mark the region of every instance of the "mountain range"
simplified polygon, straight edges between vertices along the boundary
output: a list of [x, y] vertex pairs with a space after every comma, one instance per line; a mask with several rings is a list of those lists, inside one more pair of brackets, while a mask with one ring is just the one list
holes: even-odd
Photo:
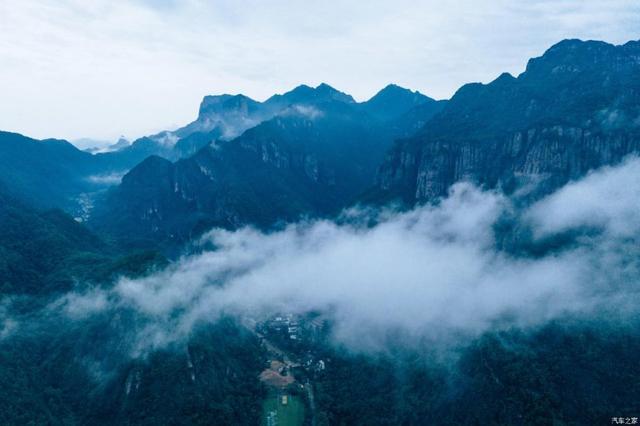
[[[276, 395], [277, 408], [297, 401], [307, 411], [306, 424], [611, 424], [611, 416], [637, 416], [640, 337], [632, 305], [637, 299], [637, 228], [626, 229], [629, 200], [614, 199], [626, 193], [624, 187], [597, 213], [612, 223], [610, 235], [593, 225], [535, 240], [511, 221], [507, 207], [489, 228], [497, 235], [488, 243], [476, 234], [474, 214], [445, 198], [454, 184], [468, 180], [489, 192], [481, 193], [497, 205], [505, 198], [515, 211], [599, 169], [640, 151], [640, 41], [617, 45], [596, 41], [564, 40], [530, 61], [519, 76], [503, 74], [487, 84], [464, 84], [450, 100], [440, 100], [391, 84], [365, 102], [321, 83], [316, 88], [304, 85], [261, 102], [243, 95], [204, 96], [194, 122], [129, 142], [123, 139], [103, 151], [83, 151], [63, 139], [38, 139], [0, 131], [0, 424], [253, 424], [273, 418], [263, 403]], [[379, 319], [367, 330], [380, 329], [389, 343], [383, 350], [359, 328], [363, 325], [334, 315], [335, 325], [311, 304], [299, 309], [313, 310], [294, 318], [268, 317], [258, 326], [252, 311], [240, 319], [212, 312], [220, 306], [231, 306], [255, 289], [256, 299], [270, 297], [272, 288], [262, 282], [300, 256], [299, 271], [315, 262], [315, 241], [304, 241], [306, 219], [329, 219], [313, 223], [323, 236], [347, 241], [329, 246], [330, 261], [315, 270], [359, 262], [352, 270], [393, 271], [387, 294], [367, 280], [362, 304], [345, 305], [367, 310], [371, 301]], [[438, 303], [459, 299], [431, 322], [452, 321], [458, 326], [465, 318], [494, 318], [497, 325], [470, 326], [437, 338], [458, 343], [452, 351], [434, 349], [412, 318]], [[455, 311], [488, 309], [510, 297], [511, 290], [529, 305], [531, 282], [519, 282], [520, 268], [538, 273], [529, 280], [543, 288], [539, 323], [532, 307], [516, 305], [522, 314], [508, 310], [496, 318], [472, 311], [456, 323]], [[628, 292], [604, 291], [582, 295], [590, 287], [562, 288], [560, 273], [583, 277], [586, 262], [621, 273], [612, 281]], [[429, 205], [380, 226], [367, 222], [360, 228], [340, 225], [343, 211], [387, 212]], [[451, 263], [437, 270], [453, 278], [440, 301], [429, 276], [414, 277], [403, 269], [451, 256]], [[263, 231], [220, 232], [234, 253], [190, 243], [207, 231], [219, 226], [227, 231], [249, 226]], [[303, 295], [315, 291], [335, 311], [349, 297], [348, 285], [331, 292], [296, 279]], [[429, 296], [402, 312], [403, 303], [376, 303], [378, 296], [427, 288]], [[552, 298], [588, 300], [585, 317], [556, 314]], [[384, 265], [374, 265], [354, 240], [382, 238]], [[395, 228], [402, 228], [408, 253], [419, 253], [400, 265], [387, 257], [386, 247], [406, 247], [395, 242]], [[500, 275], [489, 293], [467, 276], [465, 260], [479, 277]], [[332, 340], [342, 332], [351, 335], [362, 347], [355, 351]], [[298, 377], [288, 388], [265, 385], [264, 374], [286, 381]], [[526, 211], [543, 215], [562, 215], [561, 204]], [[438, 206], [455, 211], [452, 217], [464, 223], [439, 222]], [[602, 299], [616, 301], [596, 316], [590, 309]], [[315, 331], [307, 341], [291, 335], [308, 326]], [[428, 219], [429, 234], [406, 224]], [[268, 248], [245, 247], [240, 241], [267, 241]], [[269, 257], [283, 248], [287, 258], [269, 264]], [[465, 232], [460, 243], [448, 228], [460, 226]], [[358, 279], [349, 267], [340, 272], [350, 283]], [[278, 302], [287, 310], [292, 285]], [[395, 331], [405, 320], [416, 326]], [[589, 192], [575, 199], [591, 202]]]
[[127, 143], [121, 141], [104, 152], [84, 152], [65, 141], [50, 140], [38, 141], [16, 134], [0, 133], [0, 160], [7, 163], [0, 173], [0, 182], [12, 182], [13, 193], [43, 208], [59, 207], [98, 230], [117, 237], [124, 235], [157, 240], [169, 239], [183, 241], [211, 226], [234, 227], [249, 223], [264, 226], [308, 215], [329, 215], [346, 206], [373, 183], [377, 168], [395, 138], [411, 134], [447, 103], [391, 84], [366, 102], [358, 103], [352, 97], [325, 84], [314, 87], [303, 85], [281, 95], [275, 95], [263, 102], [255, 101], [243, 95], [206, 96], [201, 103], [196, 120], [174, 131], [166, 131]]
[[[277, 114], [230, 140], [220, 139], [199, 149], [196, 153], [175, 163], [156, 157], [149, 158], [131, 170], [123, 179], [122, 184], [110, 192], [97, 207], [93, 220], [99, 228], [116, 235], [137, 235], [141, 237], [187, 239], [212, 226], [232, 228], [248, 224], [266, 227], [278, 222], [294, 220], [302, 216], [332, 215], [350, 204], [358, 195], [373, 184], [377, 168], [395, 138], [410, 131], [418, 120], [426, 120], [443, 105], [425, 96], [391, 85], [367, 102], [357, 104], [351, 97], [324, 85], [314, 88], [301, 86], [288, 93], [271, 98], [263, 104], [254, 102], [247, 108], [247, 98], [242, 97], [242, 110], [264, 117], [277, 106]], [[211, 99], [205, 98], [198, 123], [210, 123], [207, 119]], [[188, 140], [202, 133], [194, 133], [180, 141]], [[395, 109], [385, 108], [385, 104], [393, 104]]]
[[535, 181], [539, 194], [546, 193], [603, 165], [616, 163], [630, 153], [638, 151], [640, 130], [640, 42], [634, 41], [618, 46], [596, 41], [565, 40], [553, 46], [543, 56], [529, 60], [525, 71], [516, 78], [505, 73], [487, 85], [475, 83], [461, 87], [442, 111], [413, 136], [397, 142], [381, 166], [377, 179], [377, 195], [383, 199], [400, 198], [410, 204], [425, 202], [444, 195], [452, 184], [461, 180], [469, 180], [491, 188], [499, 187], [509, 192]]
[[354, 204], [400, 201], [407, 206], [437, 200], [457, 181], [469, 180], [489, 188], [498, 187], [508, 192], [525, 187], [533, 188], [528, 196], [536, 198], [603, 165], [615, 163], [638, 149], [640, 114], [637, 101], [640, 89], [639, 41], [617, 46], [595, 41], [565, 40], [551, 47], [542, 56], [530, 60], [524, 72], [517, 77], [504, 73], [489, 84], [473, 83], [461, 87], [449, 101], [439, 101], [391, 84], [364, 103], [323, 83], [314, 88], [304, 85], [260, 103], [243, 95], [204, 96], [196, 120], [176, 130], [166, 131], [113, 147], [111, 151], [91, 154], [77, 149], [65, 140], [37, 141], [17, 134], [0, 133], [0, 179], [12, 194], [43, 208], [58, 207], [89, 223], [94, 230], [118, 238], [135, 238], [182, 243], [213, 226], [233, 228], [248, 224], [264, 228], [306, 217], [331, 216]]

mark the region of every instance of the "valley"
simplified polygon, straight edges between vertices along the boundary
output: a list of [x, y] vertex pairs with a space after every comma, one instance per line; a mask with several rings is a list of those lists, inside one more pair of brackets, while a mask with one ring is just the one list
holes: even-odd
[[241, 93], [204, 95], [191, 122], [85, 151], [62, 139], [40, 139], [0, 130], [0, 425], [213, 425], [316, 426], [343, 425], [558, 425], [611, 424], [611, 417], [632, 418], [640, 413], [638, 306], [640, 301], [640, 40], [616, 44], [592, 40], [564, 39], [528, 61], [520, 74], [501, 73], [484, 83], [465, 83], [448, 99], [439, 99], [390, 83], [364, 101], [325, 83], [302, 85], [254, 99]]

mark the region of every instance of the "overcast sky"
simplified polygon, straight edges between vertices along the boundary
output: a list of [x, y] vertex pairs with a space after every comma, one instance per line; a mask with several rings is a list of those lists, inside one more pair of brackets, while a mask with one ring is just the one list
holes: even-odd
[[173, 0], [0, 0], [0, 129], [20, 132], [35, 137], [116, 139], [121, 134], [131, 138], [185, 124], [195, 117], [200, 100], [205, 94], [242, 93], [261, 100], [302, 83], [315, 85], [323, 81], [354, 96], [358, 100], [365, 100], [390, 81], [437, 98], [449, 98], [461, 84], [474, 81], [488, 82], [505, 70], [514, 74], [522, 72], [529, 57], [541, 55], [549, 46], [564, 38], [600, 39], [617, 44], [640, 38], [640, 0], [496, 0], [420, 1], [398, 0], [343, 1]]

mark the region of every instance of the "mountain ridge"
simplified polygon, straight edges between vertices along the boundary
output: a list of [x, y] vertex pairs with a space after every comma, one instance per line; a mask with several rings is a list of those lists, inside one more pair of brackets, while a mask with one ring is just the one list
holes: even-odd
[[233, 228], [247, 224], [267, 227], [282, 221], [291, 221], [306, 215], [324, 215], [336, 213], [373, 182], [375, 171], [398, 130], [371, 116], [356, 104], [331, 99], [306, 105], [295, 104], [282, 110], [279, 114], [247, 130], [236, 138], [200, 148], [192, 156], [173, 163], [150, 157], [124, 177], [120, 186], [111, 191], [96, 212], [95, 223], [110, 232], [128, 235], [139, 233], [152, 238], [186, 239], [211, 226]]
[[640, 115], [638, 100], [640, 95], [639, 60], [640, 42], [616, 46], [601, 42], [567, 40], [556, 44], [539, 57], [529, 60], [526, 70], [517, 77], [503, 74], [488, 84], [472, 83], [462, 86], [439, 113], [413, 137], [397, 142], [380, 168], [377, 178], [377, 196], [380, 200], [399, 198], [410, 204], [434, 200], [444, 195], [452, 184], [460, 180], [469, 180], [488, 187], [514, 188], [527, 181], [543, 178], [540, 193], [549, 192], [570, 179], [580, 177], [593, 168], [619, 161], [627, 154], [638, 151], [638, 127], [635, 121]]

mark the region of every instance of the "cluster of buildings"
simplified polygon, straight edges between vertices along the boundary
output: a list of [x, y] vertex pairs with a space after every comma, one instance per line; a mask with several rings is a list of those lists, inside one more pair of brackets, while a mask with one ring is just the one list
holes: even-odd
[[292, 341], [306, 341], [315, 342], [321, 338], [326, 329], [326, 321], [320, 317], [310, 318], [290, 313], [288, 314], [278, 314], [263, 323], [263, 327], [267, 333], [277, 334]]
[[302, 336], [300, 332], [300, 320], [297, 315], [289, 314], [284, 315], [278, 315], [274, 316], [271, 320], [267, 322], [267, 326], [270, 330], [270, 331], [287, 335], [290, 340], [300, 340]]

